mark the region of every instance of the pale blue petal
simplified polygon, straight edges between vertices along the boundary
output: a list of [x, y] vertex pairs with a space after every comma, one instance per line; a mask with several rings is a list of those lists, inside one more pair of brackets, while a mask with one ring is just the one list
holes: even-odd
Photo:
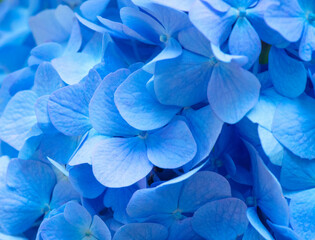
[[314, 180], [315, 172], [315, 162], [307, 159], [302, 159], [287, 151], [285, 151], [284, 156], [281, 172], [280, 182], [283, 188], [290, 190], [302, 190], [311, 188], [315, 188], [315, 178]]
[[144, 70], [148, 72], [153, 74], [155, 69], [155, 66], [156, 62], [163, 60], [176, 58], [177, 57], [182, 54], [182, 48], [181, 46], [176, 39], [172, 38], [169, 38], [165, 44], [164, 49], [155, 57], [148, 63], [144, 66], [143, 67]]
[[194, 1], [195, 0], [171, 0], [173, 1], [165, 0], [154, 0], [152, 1], [169, 7], [171, 7], [180, 10], [185, 11], [189, 11]]
[[60, 207], [68, 202], [73, 200], [79, 202], [80, 202], [81, 197], [78, 192], [74, 190], [73, 186], [71, 184], [68, 179], [64, 179], [62, 180], [58, 180], [60, 181], [56, 184], [52, 194], [50, 205], [50, 209], [56, 209]]
[[63, 214], [58, 214], [45, 221], [44, 220], [41, 226], [41, 232], [40, 232], [42, 239], [49, 240], [75, 240], [82, 239], [85, 235], [83, 231], [78, 231], [78, 229], [74, 226], [67, 222], [64, 217]]
[[162, 168], [176, 168], [182, 166], [188, 162], [193, 159], [196, 154], [197, 150], [197, 146], [195, 141], [188, 127], [184, 121], [180, 120], [176, 120], [161, 129], [154, 131], [156, 132], [149, 133], [145, 140], [147, 148], [147, 154], [150, 161], [155, 165]]
[[[157, 98], [162, 104], [181, 106], [183, 107], [192, 105], [200, 102], [206, 99], [206, 88], [212, 72], [212, 65], [209, 61], [209, 59], [189, 52], [184, 50], [181, 56], [174, 59], [166, 60], [156, 63], [154, 78], [154, 87]], [[172, 74], [168, 73], [172, 72]]]
[[209, 57], [210, 59], [214, 56], [213, 55], [210, 45], [211, 45], [209, 40], [201, 33], [194, 27], [190, 27], [181, 31], [178, 35], [178, 39], [180, 43], [183, 47], [184, 48], [194, 53], [196, 53], [202, 56]]
[[[199, 30], [214, 44], [220, 46], [228, 37], [231, 31], [232, 26], [235, 22], [237, 18], [237, 13], [235, 9], [229, 7], [229, 5], [223, 1], [219, 0], [220, 1], [208, 1], [196, 0], [189, 12], [189, 17], [191, 21], [197, 28]], [[219, 11], [224, 10], [223, 13]]]
[[[210, 82], [208, 86], [208, 98], [210, 105], [218, 117], [225, 122], [233, 124], [237, 122], [243, 118], [246, 113], [254, 107], [258, 100], [259, 96], [260, 88], [260, 84], [257, 78], [253, 74], [234, 64], [220, 63], [214, 67]], [[229, 93], [228, 95], [225, 93]]]
[[92, 167], [88, 164], [82, 164], [75, 166], [69, 170], [69, 179], [74, 188], [80, 193], [83, 197], [91, 199], [98, 197], [105, 189], [105, 187], [97, 181], [94, 175], [93, 176]]
[[274, 224], [268, 220], [267, 221], [267, 222], [270, 227], [273, 231], [276, 238], [276, 239], [287, 240], [301, 240], [301, 239], [291, 228], [275, 224]]
[[315, 238], [315, 224], [314, 220], [315, 216], [315, 205], [314, 207], [315, 199], [315, 188], [309, 190], [298, 192], [295, 196], [291, 198], [290, 205], [290, 217], [291, 215], [290, 222], [292, 227], [299, 236], [306, 240], [311, 240]]
[[283, 147], [277, 140], [270, 131], [260, 126], [258, 126], [258, 132], [261, 145], [265, 153], [269, 158], [272, 163], [276, 165], [281, 166], [282, 164], [284, 152], [284, 148]]
[[96, 59], [92, 56], [82, 52], [78, 53], [74, 53], [70, 55], [66, 55], [59, 58], [56, 58], [52, 60], [52, 64], [57, 71], [64, 82], [71, 85], [79, 82], [88, 74], [89, 70], [93, 68], [96, 64], [100, 62], [100, 60]]
[[222, 127], [223, 123], [213, 112], [209, 105], [198, 110], [194, 110], [191, 108], [183, 111], [183, 115], [186, 117], [188, 125], [192, 133], [197, 144], [197, 153], [193, 160], [188, 164], [191, 168], [195, 166], [209, 155], [215, 144], [221, 132]]
[[175, 115], [180, 109], [179, 107], [175, 107], [171, 106], [163, 105], [154, 98], [151, 95], [147, 90], [146, 85], [152, 75], [147, 73], [140, 69], [129, 76], [117, 89], [115, 93], [115, 103], [122, 117], [133, 127], [140, 130], [151, 130], [159, 128], [167, 124]]
[[152, 164], [150, 163], [146, 153], [146, 147], [144, 141], [138, 137], [132, 138], [110, 138], [101, 140], [95, 149], [93, 158], [92, 159], [93, 172], [97, 180], [104, 185], [108, 187], [122, 187], [131, 185], [146, 176], [152, 170]]
[[179, 197], [178, 204], [178, 208], [185, 212], [194, 212], [208, 202], [220, 199], [225, 198], [231, 197], [231, 190], [230, 186], [228, 182], [225, 178], [218, 174], [214, 172], [206, 171], [202, 171], [195, 174], [191, 177], [185, 181], [181, 189], [181, 193]]
[[185, 28], [191, 26], [191, 24], [187, 15], [187, 14], [177, 10], [173, 8], [170, 8], [164, 5], [154, 3], [154, 1], [138, 0], [133, 0], [134, 3], [154, 17], [159, 21], [165, 30], [165, 33], [170, 36], [174, 37], [176, 33]]
[[315, 35], [315, 28], [313, 25], [309, 24], [305, 24], [305, 25], [299, 49], [299, 55], [302, 60], [307, 61], [311, 61], [312, 59], [312, 54], [315, 49], [315, 39], [314, 41]]
[[272, 47], [269, 53], [269, 65], [268, 63], [270, 77], [275, 88], [279, 93], [287, 97], [293, 98], [297, 97], [303, 93], [305, 89], [307, 81], [307, 72], [305, 68], [303, 63], [288, 56], [285, 50], [276, 48], [277, 47]]
[[90, 227], [90, 231], [92, 232], [94, 238], [96, 239], [107, 240], [112, 240], [110, 231], [107, 226], [104, 222], [99, 216], [95, 215], [93, 218], [93, 219], [92, 223]]
[[251, 158], [252, 166], [252, 170], [254, 181], [254, 195], [256, 199], [258, 205], [261, 210], [273, 223], [281, 225], [288, 226], [289, 222], [289, 211], [287, 202], [283, 195], [281, 187], [278, 181], [272, 173], [268, 169], [265, 165], [255, 149], [250, 145], [246, 143]]
[[251, 67], [258, 58], [260, 54], [261, 50], [261, 45], [260, 38], [251, 24], [246, 18], [239, 18], [234, 26], [230, 36], [229, 39], [229, 49], [231, 54], [236, 55], [240, 55], [247, 56], [248, 58], [248, 63], [243, 67], [247, 69]]
[[64, 210], [64, 216], [67, 222], [68, 222], [73, 226], [77, 227], [78, 228], [89, 229], [90, 226], [92, 222], [92, 218], [88, 211], [82, 206], [78, 203], [73, 201], [71, 201], [67, 203]]
[[168, 233], [167, 228], [162, 225], [154, 223], [132, 223], [123, 226], [117, 231], [113, 238], [113, 240], [160, 240], [166, 240], [168, 235]]
[[218, 200], [207, 203], [196, 211], [192, 219], [192, 225], [194, 230], [200, 235], [208, 240], [227, 239], [228, 240], [236, 239], [240, 235], [244, 233], [248, 225], [248, 221], [246, 215], [246, 204], [240, 200], [235, 198], [227, 198], [225, 199]]
[[104, 10], [105, 10], [107, 6], [110, 1], [108, 0], [90, 0], [83, 2], [80, 6], [80, 10], [83, 16], [89, 20], [94, 21], [95, 21], [97, 16], [101, 15]]
[[159, 215], [163, 215], [175, 221], [171, 214], [178, 208], [178, 202], [181, 191], [182, 185], [183, 187], [183, 182], [179, 182], [175, 184], [164, 185], [153, 188], [141, 189], [135, 192], [129, 202], [127, 206], [127, 212], [130, 217], [137, 218], [147, 218], [151, 216]]
[[312, 159], [315, 158], [315, 136], [314, 132], [315, 126], [315, 114], [314, 110], [315, 106], [315, 100], [308, 96], [303, 95], [299, 98], [292, 100], [287, 99], [287, 100], [278, 105], [274, 118], [273, 122], [272, 131], [277, 140], [291, 151], [296, 155], [302, 158]]
[[41, 63], [37, 69], [35, 76], [34, 83], [32, 90], [36, 92], [38, 96], [48, 95], [52, 93], [54, 91], [64, 86], [64, 85], [60, 77], [56, 71], [52, 66], [50, 63], [44, 62], [42, 63]]
[[85, 138], [84, 136], [82, 141], [77, 148], [73, 154], [70, 159], [69, 165], [75, 166], [80, 164], [87, 163], [91, 165], [93, 153], [94, 153], [94, 150], [100, 140], [108, 138], [106, 136], [97, 134], [94, 129], [92, 129], [88, 132], [88, 136]]
[[22, 91], [13, 96], [7, 105], [0, 119], [0, 138], [11, 146], [18, 150], [22, 148], [26, 140], [29, 133], [36, 122], [35, 108], [34, 106], [38, 97], [33, 91]]
[[127, 122], [123, 119], [118, 111], [114, 101], [114, 94], [119, 85], [128, 77], [131, 72], [127, 69], [120, 69], [115, 72], [108, 75], [104, 79], [96, 90], [91, 100], [89, 107], [89, 113], [92, 125], [99, 133], [110, 136], [125, 136], [136, 135], [139, 131], [130, 126]]
[[[252, 207], [247, 209], [247, 217], [250, 223], [255, 229], [263, 238], [263, 239], [270, 240], [274, 240], [274, 239], [269, 231], [268, 231], [259, 218], [256, 208]], [[252, 240], [251, 238], [250, 240]]]
[[[36, 42], [38, 45], [42, 43], [49, 42], [56, 42], [60, 43], [65, 42], [68, 38], [70, 34], [70, 32], [66, 31], [68, 30], [63, 28], [63, 27], [56, 17], [56, 13], [64, 8], [68, 8], [70, 11], [73, 18], [74, 16], [72, 10], [66, 6], [64, 6], [60, 5], [57, 9], [51, 9], [43, 11], [39, 13], [35, 16], [31, 17], [29, 21], [30, 28], [32, 32]], [[48, 24], [51, 27], [47, 28]]]
[[269, 6], [265, 13], [264, 18], [266, 22], [270, 27], [278, 32], [287, 40], [291, 42], [295, 42], [299, 40], [302, 34], [304, 26], [305, 19], [303, 11], [299, 5], [297, 0], [285, 0], [287, 1], [276, 2]]

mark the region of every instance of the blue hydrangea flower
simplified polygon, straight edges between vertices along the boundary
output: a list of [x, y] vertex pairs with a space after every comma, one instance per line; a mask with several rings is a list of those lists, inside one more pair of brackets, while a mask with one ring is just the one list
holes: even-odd
[[7, 171], [1, 171], [2, 175], [6, 173], [6, 181], [4, 176], [2, 176], [1, 188], [0, 227], [1, 231], [6, 233], [17, 234], [21, 233], [30, 228], [35, 223], [37, 219], [46, 214], [52, 209], [57, 208], [68, 201], [73, 199], [79, 199], [79, 195], [74, 191], [69, 183], [63, 181], [56, 184], [56, 176], [52, 169], [46, 164], [39, 161], [31, 160], [12, 159], [8, 164]]
[[270, 29], [265, 23], [263, 17], [267, 7], [272, 1], [266, 0], [235, 1], [223, 0], [218, 1], [206, 0], [197, 0], [193, 5], [189, 12], [190, 21], [216, 46], [221, 46], [228, 38], [228, 45], [230, 53], [234, 55], [243, 55], [248, 57], [248, 62], [245, 66], [245, 68], [250, 68], [258, 58], [261, 51], [260, 37], [265, 41], [275, 44], [281, 42], [277, 37], [278, 33]]
[[[246, 63], [246, 57], [240, 56], [233, 56], [225, 54], [207, 40], [193, 27], [180, 33], [179, 39], [184, 48], [186, 48], [180, 56], [176, 58], [157, 62], [153, 80], [154, 82], [154, 88], [157, 98], [162, 104], [186, 107], [208, 100], [211, 107], [216, 115], [225, 122], [230, 123], [237, 123], [256, 103], [259, 96], [260, 84], [257, 78], [251, 73], [240, 67]], [[173, 73], [171, 76], [169, 72]]]
[[284, 1], [280, 0], [273, 3], [267, 10], [265, 14], [265, 19], [267, 24], [272, 28], [278, 32], [287, 40], [291, 42], [295, 42], [299, 41], [299, 55], [302, 60], [306, 61], [310, 61], [312, 58], [312, 53], [314, 49], [315, 45], [314, 40], [314, 20], [315, 8], [313, 0], [305, 0], [301, 1], [295, 0]]

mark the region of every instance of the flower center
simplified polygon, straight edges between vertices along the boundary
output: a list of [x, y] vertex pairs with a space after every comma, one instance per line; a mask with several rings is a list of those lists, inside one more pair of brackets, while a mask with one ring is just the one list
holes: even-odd
[[85, 233], [85, 236], [88, 237], [92, 236], [92, 232], [89, 230], [88, 229]]
[[175, 219], [180, 220], [184, 218], [184, 216], [182, 214], [182, 210], [180, 209], [175, 209], [177, 210], [173, 211], [172, 215], [173, 215]]
[[217, 63], [218, 63], [217, 59], [213, 56], [209, 58], [209, 62], [211, 66], [213, 66]]
[[256, 198], [252, 196], [246, 198], [246, 202], [247, 206], [255, 206], [256, 204]]
[[242, 7], [241, 7], [239, 8], [238, 9], [238, 17], [242, 18], [246, 16], [246, 9]]
[[164, 43], [166, 43], [167, 42], [169, 38], [166, 34], [162, 34], [161, 36], [160, 34], [160, 41]]
[[140, 132], [138, 136], [142, 139], [146, 139], [148, 135], [149, 134], [145, 131], [141, 131], [143, 132]]
[[314, 24], [315, 18], [315, 14], [311, 12], [307, 12], [306, 14], [306, 18], [308, 21], [308, 22], [312, 24], [313, 22]]
[[42, 207], [42, 211], [45, 215], [46, 214], [51, 210], [49, 204], [45, 204], [43, 208]]

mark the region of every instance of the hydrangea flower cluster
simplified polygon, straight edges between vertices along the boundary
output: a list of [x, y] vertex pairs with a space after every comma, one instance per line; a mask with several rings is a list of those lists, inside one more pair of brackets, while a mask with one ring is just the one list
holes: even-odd
[[0, 0], [0, 240], [7, 240], [208, 240], [315, 240], [315, 89], [315, 4], [314, 0], [18, 0]]

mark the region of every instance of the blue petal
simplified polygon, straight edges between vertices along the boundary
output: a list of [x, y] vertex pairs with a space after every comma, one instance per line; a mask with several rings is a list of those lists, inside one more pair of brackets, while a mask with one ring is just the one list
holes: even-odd
[[[73, 12], [70, 8], [66, 6], [61, 5], [56, 9], [52, 9], [46, 10], [41, 12], [35, 16], [31, 17], [29, 21], [30, 28], [32, 32], [36, 42], [38, 45], [42, 43], [49, 42], [56, 42], [61, 43], [67, 40], [70, 34], [70, 33], [67, 29], [63, 28], [62, 24], [71, 24], [73, 20], [71, 22], [71, 17], [74, 18]], [[63, 22], [58, 21], [57, 16], [58, 12], [63, 12], [63, 13], [67, 12], [67, 18], [63, 18]], [[51, 27], [47, 28], [48, 24]]]
[[162, 168], [176, 168], [182, 166], [188, 162], [193, 159], [196, 154], [197, 150], [197, 146], [195, 141], [188, 127], [185, 122], [180, 120], [177, 120], [170, 123], [163, 128], [151, 133], [148, 133], [147, 139], [145, 139], [146, 144], [147, 148], [147, 154], [150, 161], [155, 165]]
[[137, 182], [136, 184], [123, 188], [108, 188], [104, 196], [104, 205], [107, 207], [112, 209], [114, 213], [114, 218], [118, 221], [123, 223], [127, 223], [130, 222], [130, 218], [126, 211], [126, 208], [129, 201], [135, 191], [139, 189]]
[[85, 236], [84, 232], [80, 231], [78, 231], [76, 227], [67, 222], [64, 217], [63, 214], [59, 214], [50, 218], [42, 223], [40, 229], [41, 227], [41, 232], [40, 232], [42, 239], [53, 240], [57, 239], [62, 240], [76, 240], [81, 239]]
[[91, 127], [89, 119], [88, 106], [94, 92], [101, 80], [97, 72], [93, 70], [91, 70], [85, 83], [75, 84], [77, 85], [68, 86], [54, 92], [50, 97], [48, 104], [48, 109], [50, 118], [53, 124], [58, 130], [66, 135], [75, 136], [81, 135], [88, 131]]
[[139, 34], [147, 40], [153, 44], [159, 44], [160, 42], [160, 35], [165, 31], [162, 25], [157, 21], [149, 15], [145, 13], [134, 8], [129, 7], [125, 7], [120, 10], [120, 12], [122, 21], [124, 25], [133, 30]]
[[290, 222], [293, 228], [298, 235], [302, 237], [302, 239], [310, 240], [315, 238], [315, 226], [314, 222], [315, 212], [315, 205], [314, 207], [315, 199], [315, 188], [308, 190], [299, 192], [291, 199], [290, 204], [290, 211], [291, 217]]
[[78, 228], [89, 229], [90, 226], [92, 222], [92, 218], [91, 216], [85, 208], [79, 204], [73, 201], [71, 201], [67, 203], [64, 210], [64, 216], [67, 222], [68, 222], [72, 225]]
[[269, 158], [270, 161], [274, 164], [280, 166], [282, 165], [283, 158], [284, 152], [284, 148], [277, 140], [270, 131], [260, 126], [258, 126], [258, 132], [261, 145], [265, 153]]
[[162, 225], [154, 223], [133, 223], [122, 226], [118, 231], [117, 231], [113, 238], [113, 240], [140, 240], [144, 239], [149, 240], [166, 240], [168, 235], [168, 233], [167, 228], [166, 228]]
[[171, 7], [180, 10], [185, 11], [189, 11], [194, 1], [195, 0], [175, 0], [171, 1], [165, 0], [154, 0], [152, 1], [169, 7]]
[[183, 185], [183, 182], [178, 182], [178, 183], [166, 185], [161, 185], [157, 187], [153, 188], [142, 189], [135, 192], [129, 202], [127, 206], [127, 212], [130, 217], [137, 218], [148, 218], [155, 215], [169, 219], [172, 223], [175, 219], [171, 215], [178, 207], [178, 203], [179, 197], [181, 193], [181, 189]]
[[231, 197], [231, 190], [230, 186], [228, 182], [225, 178], [215, 172], [203, 171], [197, 173], [185, 181], [182, 187], [181, 191], [181, 195], [179, 196], [178, 207], [180, 209], [184, 212], [194, 212], [208, 202], [219, 199]]
[[95, 59], [93, 56], [83, 53], [74, 53], [70, 55], [66, 55], [59, 58], [56, 58], [52, 60], [52, 64], [57, 71], [64, 82], [71, 85], [79, 82], [83, 79], [82, 78], [86, 76], [91, 68], [93, 68], [96, 64], [100, 62], [99, 59]]
[[264, 17], [266, 22], [270, 27], [278, 32], [287, 40], [291, 42], [295, 42], [299, 40], [302, 34], [304, 26], [305, 19], [303, 11], [299, 5], [297, 0], [287, 0], [280, 3], [273, 3], [266, 11]]
[[83, 2], [80, 6], [80, 10], [83, 16], [89, 20], [94, 21], [95, 21], [97, 16], [101, 15], [104, 10], [105, 10], [107, 6], [110, 1], [108, 0], [90, 0]]
[[92, 160], [91, 161], [94, 152], [94, 148], [98, 145], [96, 144], [103, 139], [107, 138], [107, 137], [103, 135], [99, 135], [94, 129], [92, 129], [88, 132], [86, 137], [84, 136], [81, 138], [83, 139], [71, 157], [70, 160], [69, 164], [73, 166], [85, 163], [91, 164]]
[[186, 117], [188, 125], [192, 133], [197, 144], [197, 153], [193, 160], [191, 161], [190, 168], [195, 166], [209, 155], [215, 144], [221, 132], [222, 127], [223, 123], [213, 112], [210, 107], [211, 106], [207, 106], [197, 110], [193, 110], [192, 108], [183, 111], [183, 115]]
[[248, 62], [248, 57], [246, 56], [232, 55], [224, 53], [220, 48], [220, 47], [215, 45], [211, 43], [211, 49], [217, 61], [215, 61], [215, 63], [218, 61], [225, 63], [235, 63], [240, 66], [243, 66], [247, 64]]
[[123, 136], [134, 135], [138, 133], [139, 131], [128, 125], [128, 123], [123, 119], [118, 111], [114, 101], [114, 94], [117, 88], [129, 75], [130, 71], [126, 69], [120, 69], [115, 72], [108, 75], [105, 78], [101, 83], [95, 92], [91, 100], [89, 107], [89, 112], [92, 125], [99, 133], [110, 136]]
[[194, 53], [196, 53], [202, 56], [209, 57], [209, 58], [213, 57], [213, 54], [210, 47], [209, 46], [211, 45], [209, 40], [201, 33], [194, 27], [190, 27], [183, 30], [178, 34], [178, 39], [180, 43], [183, 47], [184, 48]]
[[94, 155], [92, 159], [93, 172], [97, 180], [104, 185], [108, 187], [122, 187], [131, 185], [146, 176], [152, 170], [152, 164], [150, 163], [146, 154], [146, 147], [144, 141], [138, 137], [131, 138], [109, 138], [100, 141], [94, 152]]
[[277, 108], [274, 118], [273, 122], [272, 131], [277, 140], [291, 151], [296, 155], [302, 158], [312, 159], [315, 158], [315, 137], [314, 133], [315, 115], [314, 109], [315, 105], [315, 100], [310, 97], [304, 95], [299, 98], [294, 100], [288, 100], [281, 103]]
[[88, 164], [82, 164], [75, 166], [69, 170], [69, 179], [74, 188], [84, 197], [87, 198], [95, 198], [99, 196], [105, 189], [105, 187], [97, 181], [93, 174], [92, 169], [92, 167]]
[[162, 105], [155, 99], [151, 95], [147, 90], [146, 84], [151, 77], [151, 75], [140, 69], [128, 77], [117, 89], [115, 93], [115, 103], [121, 115], [131, 126], [136, 128], [140, 130], [151, 130], [159, 128], [167, 124], [175, 115], [181, 108], [170, 106]]
[[268, 231], [259, 218], [256, 208], [255, 208], [252, 207], [247, 209], [247, 217], [250, 223], [255, 229], [263, 238], [263, 239], [270, 240], [274, 240], [274, 239], [269, 231]]
[[305, 89], [307, 81], [307, 73], [303, 63], [290, 57], [286, 54], [285, 50], [276, 48], [277, 47], [272, 47], [269, 53], [269, 73], [273, 84], [276, 90], [283, 95], [287, 97], [293, 98], [297, 97], [303, 93]]
[[181, 30], [187, 27], [191, 26], [191, 24], [188, 17], [186, 13], [184, 13], [181, 11], [175, 10], [174, 8], [170, 8], [164, 5], [154, 3], [154, 1], [138, 0], [133, 0], [134, 3], [154, 17], [160, 22], [165, 30], [165, 33], [171, 36], [173, 36]]
[[48, 133], [56, 133], [57, 131], [52, 124], [49, 117], [48, 111], [48, 107], [49, 95], [45, 95], [43, 96], [38, 98], [35, 104], [35, 111], [37, 120], [37, 124], [38, 126], [43, 132]]
[[271, 131], [272, 127], [273, 116], [274, 116], [278, 103], [279, 104], [286, 99], [286, 98], [281, 95], [278, 94], [274, 89], [275, 88], [269, 88], [263, 91], [262, 91], [258, 102], [255, 106], [247, 115], [248, 118], [253, 122], [258, 124], [268, 130]]
[[53, 42], [47, 42], [49, 43], [44, 43], [38, 46], [34, 47], [31, 51], [31, 55], [43, 61], [50, 61], [55, 58], [61, 56], [61, 55], [63, 51], [62, 47], [60, 44]]
[[175, 240], [179, 239], [184, 240], [200, 240], [204, 239], [202, 238], [192, 229], [191, 218], [186, 218], [184, 219], [179, 221], [175, 221], [171, 226], [169, 229], [169, 233], [168, 240]]
[[32, 90], [36, 92], [38, 96], [48, 95], [52, 93], [54, 91], [64, 86], [61, 79], [56, 71], [52, 66], [50, 63], [44, 62], [40, 64], [36, 72], [35, 76], [34, 85]]
[[83, 134], [89, 130], [91, 126], [88, 115], [88, 108], [89, 100], [85, 96], [85, 90], [82, 85], [78, 85], [68, 86], [54, 92], [50, 97], [48, 104], [48, 108], [49, 114], [51, 121], [56, 129], [66, 135], [71, 136], [78, 136]]
[[111, 238], [111, 234], [107, 226], [99, 216], [95, 215], [93, 218], [93, 219], [92, 223], [90, 227], [90, 231], [92, 232], [93, 237], [95, 237], [95, 239], [109, 240], [113, 239]]
[[38, 97], [35, 92], [29, 91], [22, 91], [13, 96], [7, 105], [0, 119], [0, 138], [11, 146], [18, 150], [22, 148], [25, 141], [26, 141], [28, 133], [30, 132], [32, 127], [36, 124], [36, 119], [35, 110], [34, 106]]
[[[233, 124], [237, 122], [243, 118], [246, 113], [257, 103], [259, 96], [260, 84], [257, 78], [251, 73], [234, 64], [219, 63], [221, 64], [216, 65], [213, 71], [210, 82], [208, 86], [208, 98], [210, 105], [218, 117], [225, 122]], [[230, 93], [227, 95], [226, 93]]]
[[15, 159], [10, 161], [7, 172], [7, 184], [9, 188], [1, 185], [0, 204], [1, 202], [0, 213], [0, 228], [7, 233], [17, 234], [23, 232], [32, 226], [35, 221], [42, 215], [44, 214], [45, 207], [49, 204], [52, 191], [56, 181], [55, 174], [49, 166], [38, 161], [30, 160], [23, 160]]
[[232, 26], [235, 22], [237, 18], [237, 13], [235, 9], [231, 8], [228, 4], [221, 0], [217, 1], [207, 1], [197, 0], [193, 5], [189, 13], [189, 17], [191, 21], [196, 27], [201, 32], [215, 45], [220, 46], [228, 37], [231, 31]]
[[144, 66], [143, 67], [144, 70], [148, 72], [153, 74], [155, 69], [155, 66], [156, 62], [167, 59], [172, 59], [178, 57], [182, 52], [182, 48], [181, 46], [176, 39], [172, 38], [169, 38], [165, 44], [164, 48], [160, 53]]
[[250, 145], [246, 144], [251, 157], [253, 177], [254, 177], [254, 196], [256, 197], [258, 206], [262, 211], [273, 223], [281, 225], [288, 226], [289, 222], [289, 211], [287, 202], [283, 195], [281, 187], [279, 183], [275, 177], [267, 168], [260, 157], [255, 149]]
[[315, 181], [313, 177], [315, 174], [315, 162], [307, 159], [303, 159], [298, 157], [287, 151], [285, 151], [281, 172], [281, 176], [280, 181], [283, 188], [290, 190], [302, 190], [311, 188], [315, 188]]
[[276, 238], [276, 239], [287, 240], [301, 240], [301, 239], [291, 228], [275, 224], [267, 220], [267, 222], [270, 227], [273, 231]]
[[229, 39], [229, 49], [231, 54], [236, 55], [243, 55], [248, 57], [248, 63], [243, 67], [249, 69], [250, 68], [258, 58], [260, 54], [261, 50], [261, 44], [260, 39], [254, 28], [246, 18], [239, 18], [234, 26], [230, 36]]
[[[206, 99], [206, 88], [212, 72], [212, 65], [209, 61], [209, 59], [189, 52], [184, 50], [181, 56], [174, 59], [161, 61], [156, 63], [154, 78], [154, 87], [157, 98], [162, 104], [181, 106], [183, 107], [190, 106]], [[172, 71], [172, 75], [168, 74]]]
[[50, 205], [50, 209], [56, 209], [60, 207], [70, 201], [74, 200], [79, 202], [81, 198], [81, 197], [78, 192], [76, 192], [71, 184], [68, 179], [64, 179], [62, 180], [58, 180], [60, 181], [56, 184], [52, 194]]
[[238, 199], [234, 198], [227, 198], [207, 203], [196, 211], [192, 219], [192, 225], [194, 230], [200, 235], [205, 238], [210, 240], [221, 239], [236, 239], [240, 235], [244, 233], [247, 227], [248, 221], [246, 217], [246, 207], [245, 203]]
[[309, 24], [305, 24], [304, 31], [302, 36], [300, 45], [299, 50], [299, 55], [302, 60], [307, 61], [311, 61], [312, 59], [312, 54], [315, 49], [315, 39], [314, 41], [315, 35], [315, 28], [313, 25]]

